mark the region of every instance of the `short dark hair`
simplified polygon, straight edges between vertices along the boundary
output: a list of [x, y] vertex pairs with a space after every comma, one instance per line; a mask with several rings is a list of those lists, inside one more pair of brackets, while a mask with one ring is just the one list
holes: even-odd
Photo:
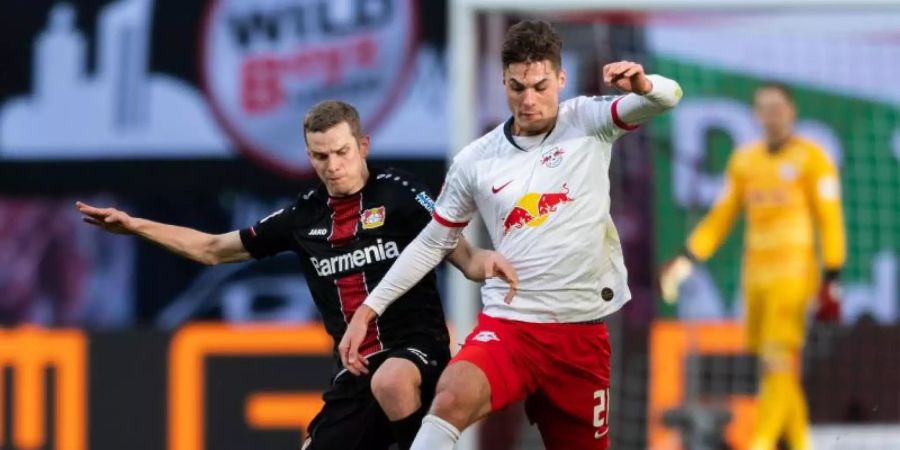
[[508, 29], [502, 47], [502, 62], [504, 70], [512, 64], [549, 60], [557, 71], [561, 66], [562, 38], [549, 22], [539, 20], [524, 20], [517, 23]]
[[308, 132], [323, 132], [343, 122], [348, 124], [354, 137], [361, 139], [363, 135], [361, 127], [359, 114], [356, 108], [350, 104], [339, 100], [327, 100], [314, 105], [307, 113], [303, 121], [304, 141]]
[[793, 94], [791, 90], [786, 84], [774, 81], [765, 81], [757, 87], [757, 88], [754, 92], [754, 96], [761, 91], [770, 89], [780, 92], [792, 105], [794, 102], [794, 98]]

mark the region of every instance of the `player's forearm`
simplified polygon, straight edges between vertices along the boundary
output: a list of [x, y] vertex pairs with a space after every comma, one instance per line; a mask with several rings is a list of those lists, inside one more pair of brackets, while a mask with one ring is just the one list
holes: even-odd
[[730, 231], [736, 214], [726, 205], [721, 205], [711, 211], [692, 232], [687, 242], [686, 247], [687, 251], [696, 259], [700, 261], [705, 261], [713, 255]]
[[636, 125], [643, 123], [655, 116], [665, 112], [675, 107], [682, 97], [682, 91], [678, 83], [673, 80], [657, 75], [647, 75], [653, 85], [651, 91], [644, 95], [628, 94], [617, 103], [616, 110], [619, 117], [627, 124]]
[[475, 281], [483, 281], [485, 278], [484, 268], [480, 257], [485, 250], [471, 246], [465, 238], [460, 238], [456, 247], [446, 258], [452, 264], [470, 280]]
[[708, 260], [716, 251], [730, 230], [730, 226], [709, 226], [709, 224], [700, 224], [691, 234], [686, 244], [686, 250], [694, 259], [702, 262]]
[[466, 266], [470, 260], [472, 249], [468, 242], [463, 236], [458, 239], [457, 246], [447, 255], [447, 261], [451, 263], [455, 267], [462, 272], [465, 272]]
[[820, 238], [822, 249], [823, 264], [826, 269], [835, 270], [839, 270], [843, 267], [846, 257], [846, 244], [845, 231], [839, 204], [830, 208], [826, 208], [819, 220], [820, 232]]
[[686, 248], [697, 260], [704, 261], [710, 258], [728, 235], [739, 212], [742, 204], [741, 200], [742, 190], [734, 175], [731, 163], [729, 163], [729, 168], [726, 172], [726, 181], [719, 198], [712, 208], [694, 229], [687, 242]]
[[394, 301], [404, 294], [417, 283], [430, 271], [440, 263], [457, 245], [462, 228], [449, 228], [432, 221], [422, 231], [404, 250], [376, 287], [369, 295], [364, 303], [379, 315]]
[[161, 223], [145, 219], [135, 218], [134, 233], [139, 236], [162, 247], [171, 252], [183, 257], [203, 264], [212, 265], [222, 262], [214, 250], [217, 236], [189, 228]]

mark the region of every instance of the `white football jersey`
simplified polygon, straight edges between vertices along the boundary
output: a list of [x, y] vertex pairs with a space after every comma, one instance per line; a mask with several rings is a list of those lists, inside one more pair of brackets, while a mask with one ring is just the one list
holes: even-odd
[[511, 133], [511, 119], [466, 147], [455, 157], [436, 205], [435, 220], [448, 226], [463, 226], [477, 210], [481, 213], [495, 248], [518, 270], [520, 285], [515, 299], [508, 306], [503, 300], [509, 285], [496, 278], [488, 280], [482, 289], [484, 312], [490, 316], [530, 322], [577, 322], [598, 319], [616, 311], [631, 298], [619, 237], [610, 215], [610, 184], [608, 172], [614, 140], [633, 128], [618, 118], [616, 104], [623, 97], [580, 97], [561, 103], [556, 126], [530, 149], [520, 147]]

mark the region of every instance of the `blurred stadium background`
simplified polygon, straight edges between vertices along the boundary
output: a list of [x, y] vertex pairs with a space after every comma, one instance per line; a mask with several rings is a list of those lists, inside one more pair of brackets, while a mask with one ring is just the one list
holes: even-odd
[[[334, 96], [356, 104], [373, 139], [372, 164], [397, 166], [415, 172], [438, 191], [448, 156], [473, 136], [507, 117], [500, 81], [499, 45], [507, 25], [522, 17], [544, 17], [563, 33], [569, 95], [604, 92], [597, 75], [604, 62], [626, 58], [680, 81], [686, 95], [678, 109], [620, 140], [612, 166], [613, 214], [624, 244], [634, 300], [610, 321], [614, 342], [611, 434], [614, 449], [722, 448], [688, 438], [716, 435], [716, 418], [732, 415], [722, 426], [728, 448], [743, 449], [755, 415], [756, 361], [741, 351], [740, 226], [713, 260], [691, 278], [676, 308], [660, 303], [654, 285], [659, 264], [679, 251], [686, 233], [714, 200], [727, 156], [734, 147], [758, 135], [749, 106], [751, 91], [763, 80], [778, 80], [794, 89], [800, 112], [799, 132], [821, 142], [841, 168], [849, 254], [842, 280], [845, 294], [842, 324], [811, 327], [804, 368], [816, 449], [900, 449], [900, 289], [900, 6], [888, 1], [608, 1], [315, 0], [34, 0], [0, 2], [0, 323], [0, 390], [0, 448], [14, 450], [213, 450], [296, 448], [332, 370], [330, 348], [292, 255], [256, 263], [204, 268], [132, 238], [106, 235], [80, 223], [73, 200], [114, 205], [139, 216], [216, 232], [247, 226], [314, 182], [306, 165], [299, 118], [316, 101]], [[506, 449], [541, 448], [518, 407], [471, 432], [459, 448]], [[474, 288], [451, 270], [444, 271], [445, 298], [458, 331], [466, 332], [478, 303]]]

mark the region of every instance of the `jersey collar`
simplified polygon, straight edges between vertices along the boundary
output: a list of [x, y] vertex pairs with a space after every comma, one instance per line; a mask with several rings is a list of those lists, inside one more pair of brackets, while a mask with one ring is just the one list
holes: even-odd
[[[526, 153], [529, 150], [524, 149], [517, 144], [512, 133], [512, 128], [514, 121], [514, 117], [511, 116], [504, 124], [503, 129], [504, 135], [509, 143], [517, 149]], [[549, 137], [555, 129], [556, 124], [558, 123], [559, 117], [557, 112], [557, 118], [551, 127], [546, 133], [544, 137], [539, 145], [543, 144]]]

